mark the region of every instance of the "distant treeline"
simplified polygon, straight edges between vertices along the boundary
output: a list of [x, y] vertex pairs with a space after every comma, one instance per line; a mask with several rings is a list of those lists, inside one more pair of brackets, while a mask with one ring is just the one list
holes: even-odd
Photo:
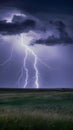
[[69, 91], [73, 91], [73, 88], [38, 88], [40, 89], [32, 88], [24, 88], [26, 89], [22, 88], [0, 88], [0, 93], [4, 92], [2, 93], [7, 92], [21, 92], [19, 93], [24, 92], [43, 92], [56, 91], [63, 91], [61, 92], [66, 91], [64, 92], [68, 91], [71, 92]]

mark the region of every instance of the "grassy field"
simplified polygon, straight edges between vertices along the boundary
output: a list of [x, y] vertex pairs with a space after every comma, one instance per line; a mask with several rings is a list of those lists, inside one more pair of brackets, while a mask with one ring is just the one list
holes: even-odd
[[60, 91], [41, 90], [29, 91], [31, 90], [24, 91], [26, 90], [16, 91], [18, 90], [12, 91], [8, 91], [0, 90], [0, 130], [73, 130], [73, 91]]

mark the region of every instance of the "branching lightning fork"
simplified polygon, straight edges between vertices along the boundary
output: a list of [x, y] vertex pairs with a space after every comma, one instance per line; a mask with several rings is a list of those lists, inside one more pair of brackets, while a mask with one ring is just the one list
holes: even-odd
[[28, 53], [32, 53], [31, 54], [34, 58], [34, 63], [33, 64], [35, 72], [35, 77], [34, 75], [35, 79], [35, 82], [34, 83], [37, 89], [38, 87], [39, 89], [39, 74], [37, 66], [37, 63], [38, 61], [48, 69], [53, 70], [55, 70], [55, 68], [53, 68], [47, 65], [42, 61], [41, 61], [40, 57], [39, 59], [38, 57], [34, 51], [29, 47], [31, 46], [26, 45], [25, 41], [24, 40], [24, 34], [21, 34], [20, 36], [21, 40], [21, 44], [24, 48], [25, 50], [25, 54], [24, 61], [23, 65], [21, 69], [21, 73], [18, 80], [18, 86], [20, 82], [20, 81], [23, 76], [24, 72], [24, 68], [26, 73], [26, 74], [24, 87], [22, 88], [26, 88], [29, 82], [28, 80], [29, 76], [29, 71], [26, 64], [27, 63]]
[[21, 78], [22, 78], [24, 69], [25, 69], [26, 75], [25, 81], [24, 88], [26, 88], [28, 84], [29, 73], [28, 69], [26, 65], [28, 54], [28, 52], [31, 53], [34, 58], [34, 63], [35, 77], [35, 84], [36, 88], [39, 88], [39, 73], [37, 67], [37, 59], [38, 61], [37, 55], [33, 52], [34, 51], [30, 49], [29, 46], [27, 46], [24, 42], [24, 36], [25, 35], [21, 34], [21, 42], [22, 46], [25, 48], [25, 53], [24, 62], [22, 68], [21, 74], [18, 81], [18, 84]]
[[[28, 53], [29, 53], [33, 56], [34, 60], [33, 66], [34, 68], [35, 73], [34, 77], [31, 78], [32, 80], [32, 78], [36, 81], [34, 81], [34, 86], [37, 88], [39, 88], [39, 75], [40, 77], [39, 72], [37, 66], [37, 64], [38, 62], [45, 66], [46, 68], [51, 70], [55, 70], [55, 69], [49, 66], [43, 62], [31, 48], [31, 47], [26, 44], [24, 38], [25, 40], [24, 34], [21, 34], [20, 36], [21, 44], [25, 51], [25, 54], [23, 64], [21, 68], [21, 72], [18, 79], [18, 87], [20, 87], [20, 81], [22, 78], [23, 76], [24, 78], [24, 69], [26, 74], [25, 78], [25, 82], [23, 86], [23, 88], [26, 88], [30, 81], [29, 78], [29, 70], [27, 64]], [[13, 47], [12, 47], [10, 56], [2, 63], [1, 62], [0, 66], [4, 66], [8, 64], [11, 60], [13, 55]]]

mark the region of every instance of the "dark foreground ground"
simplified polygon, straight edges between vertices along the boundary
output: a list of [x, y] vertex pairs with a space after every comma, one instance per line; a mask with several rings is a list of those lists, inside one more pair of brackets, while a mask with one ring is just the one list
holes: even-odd
[[68, 90], [64, 89], [58, 90], [24, 90], [18, 89], [20, 90], [14, 89], [15, 90], [7, 89], [0, 89], [0, 130], [73, 130], [73, 90]]

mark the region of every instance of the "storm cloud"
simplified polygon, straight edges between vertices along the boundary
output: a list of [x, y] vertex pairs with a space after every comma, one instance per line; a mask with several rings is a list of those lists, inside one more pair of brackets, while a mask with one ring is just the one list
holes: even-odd
[[[14, 16], [12, 20], [13, 21], [9, 23], [8, 24], [6, 20], [1, 20], [0, 23], [0, 34], [5, 35], [10, 35], [19, 34], [25, 32], [27, 32], [32, 29], [32, 30], [35, 29], [36, 25], [36, 21], [32, 19], [29, 19], [29, 18], [25, 20], [20, 20], [22, 21], [21, 22], [18, 20], [19, 18], [19, 16]], [[21, 19], [21, 16], [20, 18]], [[16, 19], [16, 20], [15, 21], [15, 19]]]
[[[50, 29], [48, 25], [47, 29], [45, 24], [42, 20], [42, 23], [44, 23], [44, 26], [41, 27], [40, 24], [37, 24], [37, 21], [34, 19], [27, 17], [27, 18], [22, 16], [21, 14], [20, 16], [14, 15], [11, 22], [7, 22], [7, 20], [1, 20], [0, 23], [0, 34], [5, 35], [11, 35], [20, 34], [25, 32], [29, 32], [30, 30], [34, 30], [35, 33], [37, 29], [38, 30], [40, 31], [37, 31], [37, 35], [39, 35], [39, 32], [41, 36], [39, 37], [41, 38], [36, 38], [33, 44], [33, 42], [29, 45], [33, 45], [38, 44], [50, 46], [51, 45], [61, 44], [65, 45], [69, 44], [73, 44], [73, 40], [70, 36], [67, 31], [67, 27], [63, 21], [49, 21], [49, 23], [51, 26], [56, 31], [54, 34], [52, 29], [51, 28], [52, 32], [50, 34], [52, 35], [49, 35], [49, 31]], [[46, 37], [41, 33], [43, 33], [48, 37]], [[47, 34], [45, 33], [48, 32]], [[58, 34], [58, 38], [57, 36]]]
[[[43, 45], [43, 44], [48, 46], [52, 45], [61, 44], [65, 45], [69, 44], [73, 44], [73, 39], [71, 38], [66, 30], [67, 27], [66, 26], [62, 21], [57, 21], [53, 22], [55, 21], [50, 21], [50, 24], [55, 27], [56, 31], [57, 29], [58, 36], [57, 38], [56, 34], [52, 34], [51, 36], [48, 36], [48, 38], [44, 38], [42, 37], [41, 39], [37, 40], [36, 41], [34, 44], [39, 44]], [[48, 30], [49, 30], [49, 29], [48, 28]]]

